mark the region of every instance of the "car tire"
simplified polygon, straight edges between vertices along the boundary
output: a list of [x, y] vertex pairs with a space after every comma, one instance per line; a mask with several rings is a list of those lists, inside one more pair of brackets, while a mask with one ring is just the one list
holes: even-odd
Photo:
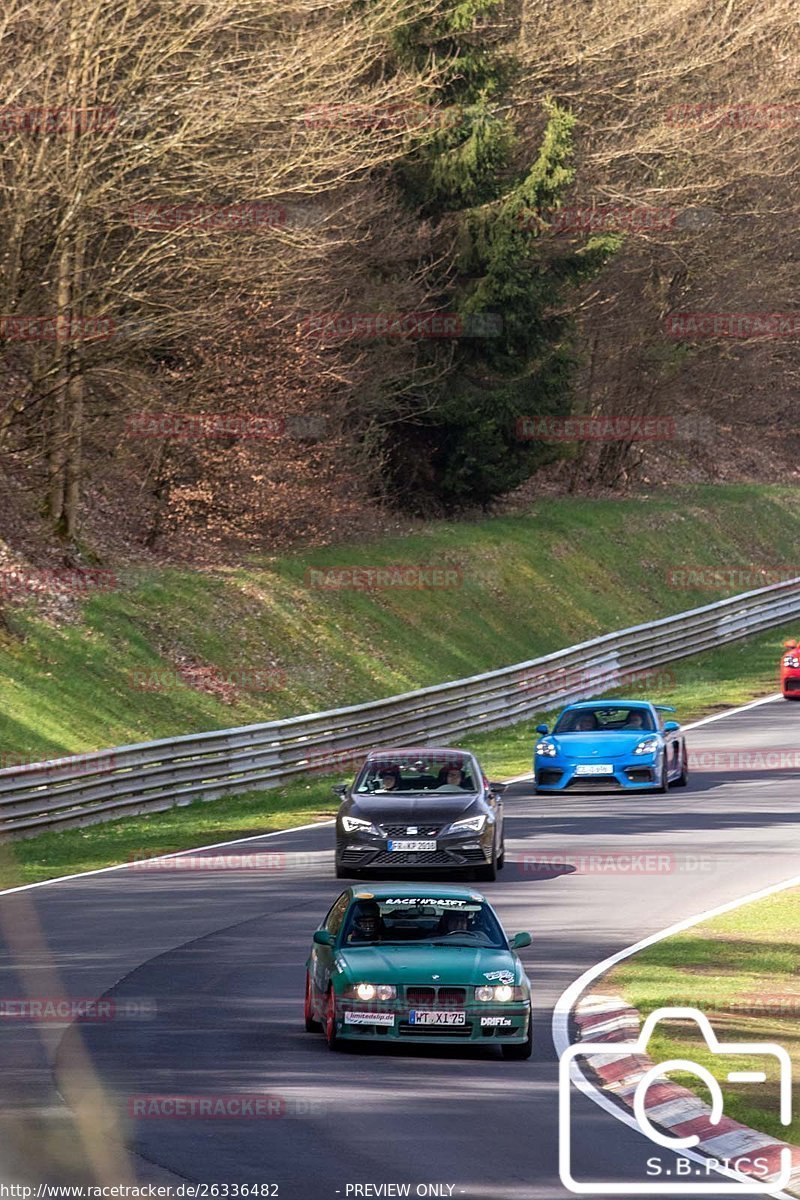
[[477, 881], [484, 882], [494, 882], [497, 876], [498, 862], [497, 850], [495, 842], [493, 841], [491, 861], [485, 865], [475, 869], [474, 876]]
[[501, 1046], [503, 1059], [515, 1061], [526, 1060], [531, 1057], [533, 1050], [533, 1021], [531, 1016], [529, 1023], [527, 1040], [523, 1043], [519, 1043]]
[[306, 976], [304, 1007], [304, 1014], [305, 1028], [306, 1032], [318, 1032], [322, 1029], [320, 1022], [314, 1018], [311, 1000], [311, 983], [309, 975], [307, 971]]
[[327, 1044], [329, 1049], [334, 1051], [340, 1049], [340, 1040], [336, 1032], [335, 1019], [335, 1001], [333, 989], [329, 987], [326, 998], [326, 1005], [324, 1030]]
[[683, 749], [681, 773], [678, 778], [674, 781], [672, 786], [677, 787], [687, 787], [689, 780], [689, 773], [687, 753], [685, 747]]
[[669, 785], [668, 774], [665, 755], [662, 765], [660, 780], [659, 784], [654, 789], [656, 793], [663, 794], [668, 793]]
[[339, 852], [338, 846], [335, 855], [335, 877], [338, 879], [342, 879], [351, 877], [347, 870], [342, 866], [340, 850]]
[[505, 844], [503, 839], [500, 852], [497, 859], [497, 870], [502, 869], [505, 865]]

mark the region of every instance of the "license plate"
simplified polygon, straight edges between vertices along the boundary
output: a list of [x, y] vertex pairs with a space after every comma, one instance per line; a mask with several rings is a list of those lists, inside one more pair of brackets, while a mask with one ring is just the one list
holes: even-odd
[[613, 774], [613, 766], [610, 764], [584, 764], [576, 766], [576, 775], [600, 775]]
[[399, 852], [408, 851], [412, 852], [419, 851], [435, 851], [437, 847], [436, 840], [390, 840], [388, 843], [388, 848], [390, 852], [401, 851]]
[[409, 1023], [417, 1025], [444, 1025], [449, 1026], [466, 1024], [465, 1013], [461, 1011], [446, 1011], [412, 1010], [409, 1014]]

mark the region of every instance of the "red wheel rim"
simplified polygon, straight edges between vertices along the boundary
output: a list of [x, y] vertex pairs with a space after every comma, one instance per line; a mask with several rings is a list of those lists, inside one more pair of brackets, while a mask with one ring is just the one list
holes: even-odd
[[304, 1007], [304, 1016], [307, 1021], [311, 1020], [313, 1016], [311, 1004], [311, 994], [310, 979], [307, 973], [306, 979]]
[[332, 989], [328, 995], [328, 1001], [326, 1011], [326, 1035], [329, 1043], [333, 1041], [335, 1034], [335, 1003]]

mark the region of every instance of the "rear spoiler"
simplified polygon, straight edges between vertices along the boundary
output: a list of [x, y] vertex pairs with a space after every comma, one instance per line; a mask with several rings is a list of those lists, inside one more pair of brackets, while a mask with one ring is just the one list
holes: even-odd
[[675, 712], [677, 711], [674, 706], [662, 705], [657, 704], [657, 705], [652, 706], [659, 711], [670, 712]]

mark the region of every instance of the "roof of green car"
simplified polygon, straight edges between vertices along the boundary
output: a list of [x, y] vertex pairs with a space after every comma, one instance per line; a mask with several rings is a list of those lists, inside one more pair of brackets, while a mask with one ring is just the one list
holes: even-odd
[[366, 883], [359, 886], [352, 886], [349, 890], [354, 898], [366, 898], [382, 899], [405, 896], [430, 898], [486, 900], [483, 894], [474, 888], [426, 882], [418, 883], [382, 883], [376, 884]]

